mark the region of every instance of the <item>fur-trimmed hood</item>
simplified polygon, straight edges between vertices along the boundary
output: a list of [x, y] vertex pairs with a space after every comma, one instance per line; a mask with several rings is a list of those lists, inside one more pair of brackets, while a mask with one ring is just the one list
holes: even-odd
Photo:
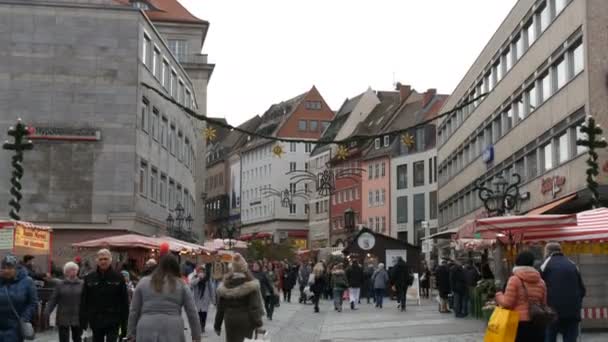
[[241, 298], [246, 296], [254, 292], [260, 292], [260, 286], [259, 281], [255, 279], [251, 280], [247, 280], [246, 278], [236, 278], [230, 275], [228, 275], [224, 280], [222, 284], [218, 287], [217, 291], [217, 295], [220, 297], [232, 299]]

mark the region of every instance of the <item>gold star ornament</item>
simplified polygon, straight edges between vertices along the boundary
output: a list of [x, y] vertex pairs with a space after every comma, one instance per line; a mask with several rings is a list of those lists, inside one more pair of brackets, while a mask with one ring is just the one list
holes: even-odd
[[402, 135], [402, 143], [408, 147], [409, 148], [411, 148], [415, 143], [414, 137], [412, 136], [408, 133]]
[[217, 130], [210, 126], [207, 126], [203, 131], [204, 136], [207, 141], [214, 141], [217, 136]]
[[282, 145], [278, 144], [277, 144], [273, 146], [272, 152], [276, 157], [281, 158], [282, 156], [285, 152]]
[[345, 145], [340, 145], [337, 150], [336, 155], [336, 156], [339, 160], [343, 160], [347, 159], [348, 155], [348, 150]]

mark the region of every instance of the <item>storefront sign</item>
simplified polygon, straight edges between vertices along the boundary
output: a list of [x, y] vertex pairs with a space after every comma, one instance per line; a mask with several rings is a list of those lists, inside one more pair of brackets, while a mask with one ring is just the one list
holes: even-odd
[[363, 233], [358, 237], [357, 242], [358, 246], [363, 250], [371, 250], [375, 245], [375, 236], [370, 233], [367, 232]]
[[27, 228], [20, 225], [16, 225], [14, 239], [14, 243], [15, 247], [22, 247], [31, 249], [36, 250], [42, 252], [49, 252], [50, 238], [50, 232], [48, 231], [37, 229]]
[[541, 189], [541, 193], [544, 195], [548, 193], [552, 193], [551, 194], [554, 199], [558, 193], [561, 192], [561, 188], [566, 182], [566, 178], [562, 176], [555, 176], [547, 178], [546, 178], [542, 180]]
[[12, 228], [4, 228], [0, 229], [0, 250], [12, 250], [13, 248], [14, 236], [14, 229]]
[[97, 141], [101, 140], [101, 132], [99, 129], [91, 128], [83, 128], [39, 127], [28, 126], [30, 134], [27, 139], [34, 140], [65, 141]]

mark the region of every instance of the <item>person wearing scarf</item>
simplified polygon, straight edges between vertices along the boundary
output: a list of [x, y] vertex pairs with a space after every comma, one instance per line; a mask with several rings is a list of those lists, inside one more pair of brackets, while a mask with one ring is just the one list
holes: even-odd
[[190, 286], [194, 295], [195, 303], [199, 317], [202, 330], [204, 334], [209, 305], [212, 303], [216, 305], [215, 285], [213, 280], [212, 280], [208, 271], [203, 265], [198, 265], [195, 271], [195, 274], [190, 283]]

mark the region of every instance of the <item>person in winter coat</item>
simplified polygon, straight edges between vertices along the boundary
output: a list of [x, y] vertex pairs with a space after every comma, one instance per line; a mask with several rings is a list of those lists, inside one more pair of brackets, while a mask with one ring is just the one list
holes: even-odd
[[377, 270], [373, 274], [371, 279], [372, 285], [374, 289], [375, 302], [377, 308], [383, 308], [383, 298], [385, 294], [386, 288], [390, 280], [388, 273], [385, 268], [385, 266], [383, 263], [379, 263]]
[[[20, 342], [24, 340], [21, 334], [19, 317], [24, 322], [31, 322], [38, 303], [37, 292], [33, 281], [27, 274], [27, 270], [23, 267], [19, 266], [16, 257], [12, 255], [6, 255], [2, 260], [0, 266], [0, 341], [5, 342]], [[16, 313], [13, 311], [13, 307]]]
[[428, 267], [429, 266], [423, 265], [423, 271], [420, 279], [421, 295], [424, 298], [429, 298], [430, 296], [430, 288], [431, 272]]
[[314, 312], [317, 313], [319, 312], [319, 304], [320, 298], [326, 286], [325, 281], [324, 268], [323, 264], [319, 262], [315, 266], [312, 273], [314, 278], [312, 284], [309, 285], [311, 290], [314, 295], [313, 300], [314, 308]]
[[291, 293], [296, 284], [297, 278], [297, 268], [287, 265], [283, 273], [283, 280], [282, 287], [284, 297], [284, 301], [291, 303]]
[[364, 275], [363, 270], [357, 261], [358, 260], [353, 260], [350, 267], [346, 271], [346, 276], [348, 281], [349, 287], [349, 294], [350, 306], [352, 310], [356, 310], [356, 303], [358, 305], [361, 288], [364, 283]]
[[94, 341], [116, 341], [118, 337], [119, 327], [128, 319], [129, 303], [127, 288], [123, 276], [119, 273], [113, 270], [111, 266], [112, 260], [112, 256], [109, 250], [105, 249], [101, 249], [97, 254], [97, 269], [86, 276], [84, 281], [80, 304], [80, 326], [83, 330], [90, 326], [93, 332], [93, 337]]
[[454, 313], [457, 318], [462, 318], [468, 316], [468, 288], [467, 286], [465, 272], [462, 266], [459, 262], [455, 262], [452, 266], [450, 270], [450, 285], [454, 298]]
[[144, 268], [141, 274], [142, 279], [143, 277], [151, 275], [154, 270], [157, 266], [157, 263], [155, 259], [151, 258], [147, 260], [144, 266]]
[[[364, 270], [364, 281], [362, 289], [362, 293], [361, 295], [367, 299], [367, 304], [370, 304], [370, 298], [375, 298], [374, 293], [374, 288], [372, 280], [371, 280], [373, 275], [375, 271], [373, 264], [369, 264]], [[359, 302], [360, 304], [360, 299]]]
[[55, 288], [46, 307], [45, 317], [49, 317], [51, 313], [57, 306], [56, 323], [58, 328], [59, 342], [68, 342], [71, 333], [73, 342], [80, 342], [82, 334], [79, 315], [80, 303], [83, 285], [83, 281], [77, 278], [79, 269], [77, 264], [73, 262], [67, 262], [64, 266], [63, 271], [65, 278]]
[[540, 268], [543, 280], [545, 281], [547, 288], [547, 304], [557, 312], [557, 321], [548, 326], [546, 339], [547, 342], [555, 342], [558, 334], [562, 334], [564, 342], [574, 342], [578, 340], [579, 326], [581, 318], [581, 314], [582, 301], [586, 294], [586, 289], [583, 283], [581, 275], [576, 265], [563, 254], [559, 243], [548, 243], [545, 248], [546, 259]]
[[496, 292], [496, 300], [497, 304], [506, 308], [519, 312], [519, 323], [517, 333], [516, 342], [544, 341], [545, 335], [545, 327], [534, 325], [531, 321], [529, 313], [529, 302], [546, 304], [547, 298], [546, 286], [539, 272], [533, 267], [534, 261], [534, 256], [531, 252], [526, 251], [519, 253], [516, 259], [513, 274], [509, 279], [504, 293], [500, 292]]
[[211, 278], [210, 272], [200, 265], [195, 269], [195, 275], [190, 282], [190, 286], [193, 293], [195, 304], [197, 310], [202, 331], [204, 334], [206, 323], [208, 310], [211, 303], [216, 304], [216, 294], [214, 281]]
[[404, 258], [399, 257], [395, 265], [392, 270], [391, 284], [395, 287], [397, 293], [397, 297], [401, 311], [406, 311], [406, 300], [407, 288], [411, 285], [410, 280], [410, 272], [409, 268], [403, 259]]
[[350, 287], [345, 273], [342, 264], [339, 263], [334, 266], [334, 268], [331, 273], [331, 285], [333, 293], [334, 309], [339, 312], [342, 312], [343, 294], [346, 289]]
[[146, 342], [185, 342], [184, 325], [182, 314], [182, 308], [185, 312], [189, 323], [191, 335], [193, 342], [200, 342], [202, 332], [193, 296], [188, 286], [183, 283], [180, 277], [180, 268], [177, 260], [171, 253], [161, 257], [159, 265], [151, 275], [141, 279], [136, 288], [134, 293], [129, 315], [127, 333], [129, 341]]
[[305, 263], [301, 263], [300, 267], [299, 267], [297, 280], [299, 285], [300, 293], [299, 303], [300, 303], [306, 304], [307, 298], [305, 297], [307, 297], [304, 290], [307, 285], [308, 280], [311, 273], [312, 269], [309, 265]]
[[273, 284], [269, 278], [266, 272], [263, 272], [261, 265], [258, 261], [254, 261], [252, 265], [252, 274], [259, 282], [262, 296], [267, 317], [270, 320], [272, 320], [275, 305], [274, 298], [275, 293]]
[[450, 282], [450, 271], [446, 261], [442, 260], [441, 264], [437, 267], [436, 274], [436, 281], [440, 299], [439, 312], [444, 313], [449, 313], [448, 304], [448, 297], [451, 291]]
[[255, 329], [262, 327], [263, 323], [262, 319], [264, 312], [260, 295], [261, 290], [259, 281], [255, 279], [248, 270], [247, 264], [244, 259], [240, 254], [236, 254], [233, 258], [231, 271], [226, 275], [222, 284], [218, 287], [217, 292], [218, 300], [214, 326], [216, 332], [219, 336], [221, 332], [222, 323], [224, 323], [226, 332], [226, 342], [243, 342], [245, 338], [251, 339]]

